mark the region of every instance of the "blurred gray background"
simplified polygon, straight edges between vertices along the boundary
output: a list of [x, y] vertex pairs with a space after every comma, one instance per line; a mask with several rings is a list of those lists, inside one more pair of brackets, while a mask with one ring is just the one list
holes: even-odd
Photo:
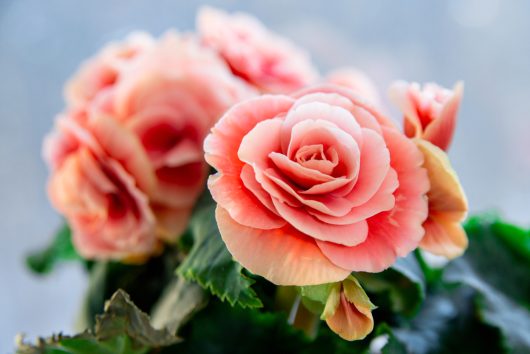
[[[450, 87], [458, 80], [465, 80], [465, 91], [456, 138], [451, 151], [452, 161], [467, 192], [472, 212], [498, 210], [509, 220], [529, 225], [530, 218], [530, 2], [490, 0], [406, 1], [368, 1], [269, 0], [260, 2], [227, 0], [207, 2], [226, 9], [247, 11], [257, 16], [272, 29], [283, 34], [309, 50], [322, 72], [336, 66], [353, 65], [371, 74], [384, 94], [391, 80], [401, 78], [412, 81], [435, 81]], [[45, 192], [47, 171], [40, 154], [42, 137], [51, 129], [54, 115], [63, 108], [62, 85], [82, 60], [92, 55], [107, 41], [124, 37], [131, 30], [142, 29], [157, 35], [172, 27], [182, 30], [193, 30], [196, 10], [204, 1], [99, 0], [83, 1], [59, 0], [0, 0], [0, 238], [0, 354], [12, 352], [13, 335], [21, 331], [32, 337], [62, 330], [70, 330], [86, 284], [82, 270], [73, 264], [62, 267], [48, 277], [37, 278], [24, 269], [23, 257], [28, 251], [44, 246], [61, 219], [49, 205]]]

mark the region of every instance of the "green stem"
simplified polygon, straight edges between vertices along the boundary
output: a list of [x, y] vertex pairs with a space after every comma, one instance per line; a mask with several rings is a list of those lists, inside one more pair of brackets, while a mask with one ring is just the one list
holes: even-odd
[[303, 304], [301, 297], [295, 287], [278, 287], [276, 292], [275, 305], [276, 309], [285, 313], [288, 315], [288, 323], [294, 327], [303, 331], [308, 337], [313, 338], [316, 336], [316, 332], [318, 328], [319, 320], [318, 316], [309, 311]]

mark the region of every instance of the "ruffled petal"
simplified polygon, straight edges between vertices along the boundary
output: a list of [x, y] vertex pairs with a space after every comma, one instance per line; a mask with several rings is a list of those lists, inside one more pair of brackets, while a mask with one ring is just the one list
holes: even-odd
[[361, 148], [361, 164], [357, 181], [353, 189], [346, 198], [352, 203], [352, 206], [358, 206], [363, 204], [369, 200], [380, 188], [390, 168], [390, 153], [382, 136], [371, 130], [363, 128], [363, 144]]
[[301, 232], [314, 238], [319, 240], [326, 241], [348, 246], [354, 246], [362, 242], [366, 239], [368, 232], [368, 227], [365, 220], [361, 220], [357, 222], [344, 225], [335, 225], [326, 223], [312, 216], [305, 210], [293, 207], [277, 201], [273, 199], [273, 202], [279, 214], [295, 228]]
[[425, 196], [429, 189], [429, 181], [425, 169], [421, 168], [423, 157], [419, 150], [412, 141], [392, 129], [383, 128], [383, 132], [391, 155], [391, 166], [398, 174], [399, 186], [395, 193], [395, 207], [389, 211], [378, 214], [368, 220], [369, 235], [363, 243], [353, 247], [347, 247], [327, 242], [316, 241], [322, 251], [332, 262], [341, 267], [355, 271], [380, 272], [393, 264], [398, 256], [403, 257], [418, 246], [424, 234], [423, 223], [426, 219], [428, 214], [427, 198]]
[[205, 155], [206, 161], [218, 171], [224, 174], [228, 174], [239, 175], [243, 164], [238, 157], [238, 151], [242, 138], [260, 122], [267, 119], [273, 118], [289, 109], [295, 100], [287, 96], [269, 96], [265, 95], [258, 98], [248, 100], [242, 103], [237, 104], [227, 111], [223, 118], [213, 127], [210, 135], [205, 139], [204, 144]]
[[271, 230], [256, 229], [244, 226], [234, 221], [225, 209], [219, 206], [216, 210], [216, 218], [221, 235], [228, 249], [235, 259], [251, 272], [264, 277], [275, 284], [287, 286], [291, 285], [298, 286], [314, 285], [344, 280], [349, 275], [349, 271], [336, 266], [324, 257], [312, 239], [301, 234], [292, 228], [287, 227]]
[[209, 177], [208, 186], [213, 198], [231, 217], [236, 222], [245, 226], [268, 230], [280, 228], [287, 223], [265, 207], [256, 196], [251, 193], [243, 184], [239, 176], [223, 175], [216, 174]]

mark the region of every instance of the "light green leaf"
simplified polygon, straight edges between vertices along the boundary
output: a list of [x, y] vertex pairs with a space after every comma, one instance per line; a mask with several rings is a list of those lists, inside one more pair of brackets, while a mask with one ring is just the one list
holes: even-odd
[[186, 279], [196, 282], [224, 301], [228, 301], [233, 306], [237, 304], [242, 307], [255, 308], [262, 307], [262, 302], [251, 287], [254, 281], [242, 273], [242, 266], [233, 260], [224, 243], [219, 233], [215, 218], [215, 205], [210, 205], [196, 212], [191, 221], [191, 233], [193, 237], [193, 245], [190, 252], [178, 269], [178, 273]]
[[71, 240], [71, 231], [67, 224], [64, 224], [56, 234], [51, 244], [44, 249], [30, 254], [26, 259], [27, 266], [34, 272], [40, 274], [46, 274], [52, 271], [57, 264], [61, 262], [68, 261], [83, 260], [83, 258], [77, 254]]

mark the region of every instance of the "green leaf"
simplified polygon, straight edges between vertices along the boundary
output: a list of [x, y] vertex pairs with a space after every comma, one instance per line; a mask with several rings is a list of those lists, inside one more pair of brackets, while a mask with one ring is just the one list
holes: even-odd
[[26, 259], [27, 266], [34, 272], [38, 274], [46, 274], [52, 271], [57, 264], [66, 261], [84, 260], [77, 253], [71, 241], [71, 232], [68, 225], [64, 224], [56, 234], [51, 244], [44, 249], [30, 254]]
[[242, 266], [233, 260], [224, 243], [219, 233], [215, 218], [215, 205], [210, 205], [196, 212], [191, 221], [191, 231], [194, 242], [191, 251], [178, 269], [178, 273], [186, 279], [196, 282], [222, 300], [226, 300], [233, 306], [237, 304], [242, 307], [257, 308], [262, 306], [262, 302], [251, 287], [254, 281], [242, 273]]
[[429, 295], [417, 315], [411, 319], [405, 319], [392, 326], [391, 334], [388, 345], [388, 353], [392, 353], [390, 347], [399, 348], [395, 353], [402, 353], [404, 347], [406, 353], [419, 354], [449, 354], [490, 353], [505, 353], [498, 330], [481, 322], [475, 311], [472, 293], [466, 289], [457, 288]]
[[180, 332], [185, 341], [163, 350], [161, 354], [181, 353], [196, 354], [269, 354], [273, 353], [310, 354], [332, 353], [336, 354], [357, 353], [364, 353], [367, 349], [369, 341], [348, 342], [343, 340], [334, 333], [329, 330], [325, 323], [320, 327], [317, 338], [313, 340], [305, 336], [303, 332], [293, 327], [287, 323], [287, 314], [280, 312], [265, 312], [255, 309], [232, 307], [228, 304], [213, 297], [208, 306], [196, 315]]
[[530, 338], [527, 333], [530, 326], [530, 278], [528, 274], [530, 263], [526, 249], [530, 238], [530, 234], [515, 226], [504, 223], [492, 217], [474, 217], [467, 222], [466, 229], [469, 239], [469, 248], [463, 257], [451, 263], [444, 272], [444, 278], [446, 282], [459, 284], [472, 292], [477, 314], [483, 322], [499, 329], [503, 337], [505, 345], [516, 353], [530, 352]]
[[144, 354], [153, 349], [174, 345], [179, 339], [167, 331], [167, 329], [159, 330], [152, 327], [148, 316], [136, 307], [125, 292], [118, 290], [106, 304], [104, 314], [97, 316], [94, 331], [89, 331], [73, 336], [55, 335], [47, 339], [39, 339], [36, 345], [20, 343], [17, 350], [17, 354], [56, 354], [60, 353], [67, 354]]
[[380, 273], [353, 273], [354, 277], [358, 279], [362, 286], [367, 292], [373, 303], [377, 304], [380, 312], [386, 309], [407, 316], [413, 316], [419, 309], [425, 298], [425, 293], [426, 289], [424, 276], [420, 266], [412, 254], [404, 258], [401, 258], [390, 268]]
[[180, 277], [174, 277], [168, 285], [155, 305], [152, 312], [152, 322], [155, 327], [160, 328], [167, 328], [172, 333], [178, 333], [179, 328], [184, 324], [197, 312], [206, 306], [208, 298], [201, 287], [195, 283], [191, 283]]

